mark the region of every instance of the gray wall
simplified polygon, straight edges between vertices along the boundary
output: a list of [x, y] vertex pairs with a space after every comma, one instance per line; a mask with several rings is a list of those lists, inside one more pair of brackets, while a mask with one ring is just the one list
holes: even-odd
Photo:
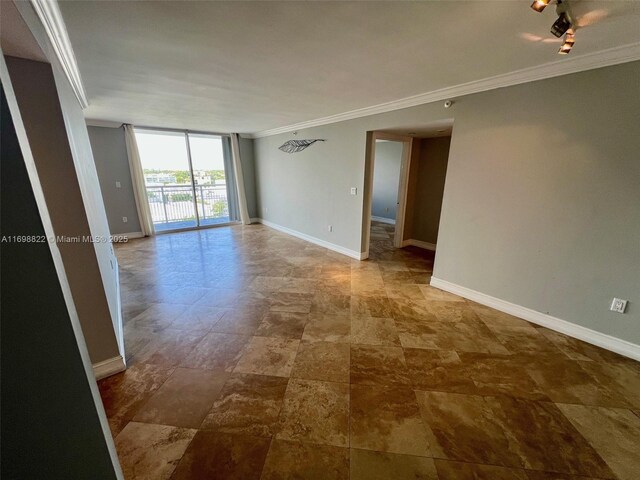
[[[39, 479], [85, 478], [110, 480], [118, 478], [105, 437], [106, 417], [102, 425], [95, 405], [99, 399], [95, 383], [92, 391], [79, 348], [50, 249], [48, 243], [32, 242], [28, 243], [4, 243], [0, 251], [2, 268], [1, 297], [2, 332], [1, 337], [2, 363], [2, 411], [0, 423], [2, 427], [1, 477], [7, 479]], [[6, 86], [3, 82], [2, 96], [1, 179], [1, 236], [45, 236], [45, 232], [5, 97]]]
[[[89, 126], [88, 131], [101, 190], [109, 225], [110, 233], [117, 234], [140, 232], [140, 227], [129, 166], [123, 127], [117, 128], [95, 127]], [[120, 182], [121, 188], [116, 188], [116, 182]], [[127, 223], [122, 222], [123, 217], [127, 217]]]
[[241, 159], [247, 204], [249, 216], [253, 218], [257, 216], [256, 189], [255, 178], [254, 140], [253, 139], [241, 137], [239, 142]]
[[398, 191], [401, 164], [402, 160], [403, 142], [383, 141], [377, 140], [376, 143], [374, 169], [374, 176], [372, 198], [372, 215], [395, 220], [396, 216]]
[[[298, 154], [287, 155], [276, 148], [292, 136], [284, 134], [255, 140], [259, 216], [267, 220], [352, 250], [361, 251], [363, 196], [349, 196], [350, 186], [363, 187], [366, 131], [390, 128], [412, 128], [454, 118], [434, 276], [634, 343], [640, 343], [640, 274], [640, 187], [640, 163], [636, 160], [640, 147], [640, 97], [638, 89], [640, 61], [623, 64], [457, 98], [452, 108], [445, 110], [441, 102], [299, 131], [297, 138], [323, 138], [327, 139]], [[613, 295], [630, 300], [626, 315], [607, 311]], [[333, 233], [327, 231], [326, 224], [334, 225]]]
[[58, 242], [78, 314], [92, 362], [96, 363], [119, 356], [118, 334], [120, 330], [119, 319], [116, 261], [109, 238], [108, 228], [81, 108], [64, 75], [47, 63], [6, 56], [7, 65], [42, 186], [56, 235], [81, 238], [92, 236], [107, 240], [94, 242], [88, 241]]
[[412, 197], [411, 208], [407, 210], [407, 224], [404, 237], [435, 244], [437, 243], [447, 166], [451, 137], [414, 139], [414, 148], [420, 149], [416, 164], [412, 165], [411, 174], [416, 177], [410, 181], [410, 189], [408, 196]]

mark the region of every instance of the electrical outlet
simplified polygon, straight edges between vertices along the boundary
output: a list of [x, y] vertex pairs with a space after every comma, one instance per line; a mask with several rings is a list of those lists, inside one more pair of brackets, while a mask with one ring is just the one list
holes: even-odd
[[127, 223], [128, 222], [128, 218], [125, 216], [126, 217], [122, 217], [122, 219], [123, 223]]
[[389, 207], [385, 208], [385, 212], [388, 213], [389, 212], [389, 208], [387, 208]]
[[331, 232], [333, 231], [333, 229], [332, 225], [328, 225], [328, 231]]
[[351, 187], [350, 190], [350, 194], [353, 195], [357, 195], [357, 187]]
[[115, 184], [116, 184], [116, 188], [121, 188], [121, 183], [120, 181], [116, 181]]
[[627, 300], [620, 299], [618, 298], [614, 298], [611, 304], [610, 309], [612, 311], [618, 313], [625, 313], [626, 308], [627, 304]]

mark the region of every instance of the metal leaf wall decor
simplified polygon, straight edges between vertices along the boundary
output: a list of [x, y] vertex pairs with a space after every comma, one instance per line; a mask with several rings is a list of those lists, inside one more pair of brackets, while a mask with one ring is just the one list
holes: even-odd
[[326, 140], [322, 139], [306, 139], [304, 140], [289, 140], [279, 147], [280, 150], [287, 153], [295, 153], [300, 152], [317, 142], [322, 142]]

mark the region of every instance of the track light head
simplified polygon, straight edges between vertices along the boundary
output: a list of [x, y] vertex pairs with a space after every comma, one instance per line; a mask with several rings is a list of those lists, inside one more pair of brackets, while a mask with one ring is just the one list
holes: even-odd
[[562, 36], [571, 27], [571, 23], [566, 13], [562, 12], [552, 26], [551, 33], [558, 38]]
[[575, 42], [575, 38], [573, 33], [566, 33], [563, 45], [559, 48], [558, 54], [566, 55], [570, 52]]
[[550, 2], [550, 0], [534, 0], [531, 6], [532, 9], [539, 13], [543, 11]]

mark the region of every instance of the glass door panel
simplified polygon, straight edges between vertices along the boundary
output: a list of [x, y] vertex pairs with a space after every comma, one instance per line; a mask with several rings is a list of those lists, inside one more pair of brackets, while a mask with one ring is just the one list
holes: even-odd
[[228, 190], [227, 186], [229, 179], [226, 173], [222, 137], [213, 135], [188, 133], [188, 136], [195, 192], [195, 199], [200, 225], [204, 226], [223, 223], [227, 223], [231, 220], [230, 215]]
[[198, 226], [198, 220], [195, 207], [194, 188], [186, 142], [185, 132], [176, 132], [136, 129], [135, 133], [144, 174], [148, 200], [152, 217], [156, 231], [173, 230]]

